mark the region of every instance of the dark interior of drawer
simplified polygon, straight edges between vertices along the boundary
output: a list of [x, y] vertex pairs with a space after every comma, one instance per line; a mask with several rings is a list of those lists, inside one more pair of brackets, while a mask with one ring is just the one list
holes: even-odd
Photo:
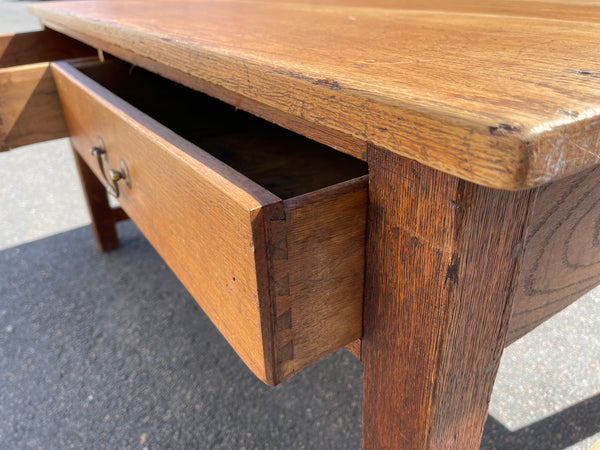
[[147, 71], [118, 60], [111, 60], [107, 62], [79, 67], [80, 71], [148, 115], [171, 129], [175, 132], [283, 199], [300, 195], [367, 174], [367, 166], [364, 162], [237, 109], [223, 102], [178, 84]]

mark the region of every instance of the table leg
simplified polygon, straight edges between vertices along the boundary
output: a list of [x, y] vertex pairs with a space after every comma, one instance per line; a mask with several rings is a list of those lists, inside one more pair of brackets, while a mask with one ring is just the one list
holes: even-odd
[[370, 172], [370, 200], [362, 357], [364, 370], [363, 449], [479, 448], [490, 397], [504, 343], [525, 236], [537, 190], [514, 192], [499, 191], [472, 184], [388, 152], [371, 147], [368, 157]]
[[92, 223], [92, 227], [96, 243], [98, 247], [101, 251], [108, 251], [119, 247], [119, 242], [116, 227], [116, 222], [115, 215], [109, 203], [106, 191], [104, 187], [94, 174], [80, 155], [73, 149], [74, 156]]

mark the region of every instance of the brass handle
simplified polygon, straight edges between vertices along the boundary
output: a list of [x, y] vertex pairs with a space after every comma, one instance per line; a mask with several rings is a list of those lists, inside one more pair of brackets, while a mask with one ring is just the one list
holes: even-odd
[[104, 159], [108, 164], [108, 155], [104, 146], [103, 140], [99, 137], [98, 140], [98, 146], [91, 147], [90, 151], [93, 156], [95, 156], [99, 166], [100, 171], [103, 177], [103, 184], [107, 192], [113, 197], [118, 198], [120, 194], [118, 182], [120, 180], [124, 180], [128, 188], [131, 188], [131, 181], [127, 167], [125, 163], [121, 158], [120, 163], [120, 170], [109, 169], [108, 174], [108, 179], [104, 167]]

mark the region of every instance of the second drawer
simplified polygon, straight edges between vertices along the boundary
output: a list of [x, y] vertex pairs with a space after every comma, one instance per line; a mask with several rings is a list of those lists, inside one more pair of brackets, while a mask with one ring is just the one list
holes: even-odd
[[[53, 63], [53, 71], [73, 145], [100, 179], [108, 175], [109, 168], [119, 170], [126, 166], [131, 187], [119, 180], [119, 202], [251, 370], [264, 382], [274, 385], [361, 336], [364, 256], [367, 198], [366, 164], [150, 73], [116, 60], [74, 67], [66, 63]], [[97, 157], [90, 152], [91, 147], [104, 148], [103, 173]]]

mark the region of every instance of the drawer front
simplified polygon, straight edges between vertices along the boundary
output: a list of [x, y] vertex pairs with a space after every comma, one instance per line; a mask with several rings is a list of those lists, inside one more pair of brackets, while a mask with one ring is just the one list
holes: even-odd
[[[54, 63], [53, 71], [73, 145], [99, 179], [104, 180], [110, 168], [119, 171], [126, 166], [130, 187], [122, 180], [118, 182], [121, 206], [134, 221], [251, 370], [267, 384], [276, 384], [314, 361], [360, 337], [362, 306], [362, 276], [364, 253], [364, 227], [366, 211], [366, 179], [354, 181], [284, 201], [122, 100], [66, 63]], [[91, 148], [102, 146], [108, 158], [92, 154]]]
[[48, 61], [95, 55], [95, 50], [76, 41], [53, 31], [45, 30], [37, 32], [0, 35], [0, 151], [6, 151], [20, 146], [63, 137], [68, 135], [60, 103]]

